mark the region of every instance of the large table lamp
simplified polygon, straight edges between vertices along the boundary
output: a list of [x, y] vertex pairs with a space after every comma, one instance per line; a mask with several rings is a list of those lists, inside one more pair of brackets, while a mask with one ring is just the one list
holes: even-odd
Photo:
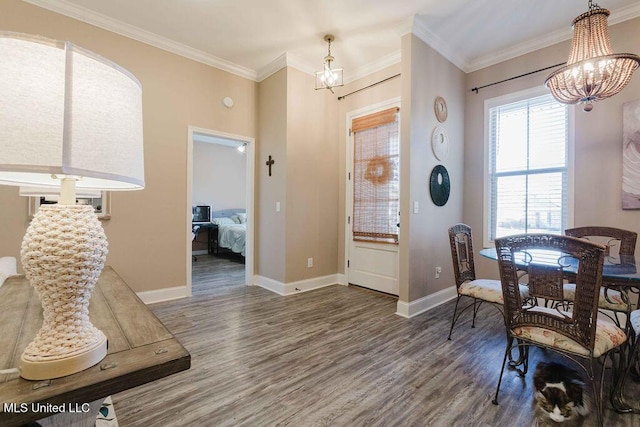
[[92, 205], [75, 205], [76, 190], [134, 190], [144, 188], [142, 105], [142, 92], [140, 83], [132, 74], [110, 61], [72, 44], [24, 34], [0, 32], [0, 184], [34, 187], [60, 188], [58, 203], [41, 206], [28, 227], [21, 246], [21, 261], [26, 276], [39, 295], [43, 311], [43, 326], [22, 354], [20, 369], [22, 378], [33, 380], [49, 379], [69, 375], [95, 365], [107, 355], [107, 341], [105, 335], [90, 322], [88, 310], [90, 297], [103, 267], [107, 253], [107, 239]]

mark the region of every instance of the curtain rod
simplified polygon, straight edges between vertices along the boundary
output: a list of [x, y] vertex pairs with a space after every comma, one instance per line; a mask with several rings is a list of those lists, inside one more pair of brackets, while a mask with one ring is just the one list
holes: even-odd
[[479, 89], [483, 89], [491, 86], [509, 81], [523, 77], [543, 71], [560, 66], [567, 64], [565, 63], [561, 63], [543, 68], [523, 74], [513, 77], [492, 83], [470, 89], [470, 90], [478, 94]]
[[399, 73], [395, 75], [374, 83], [362, 88], [356, 90], [347, 94], [340, 96], [337, 98], [339, 101], [345, 98], [350, 95], [354, 94], [361, 91], [377, 85], [392, 79], [400, 76], [401, 74]]

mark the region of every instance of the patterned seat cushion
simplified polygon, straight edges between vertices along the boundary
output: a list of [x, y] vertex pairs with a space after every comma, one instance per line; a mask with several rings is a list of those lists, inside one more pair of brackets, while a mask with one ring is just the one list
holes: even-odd
[[[626, 312], [628, 308], [627, 304], [624, 301], [620, 292], [615, 290], [604, 287], [600, 289], [599, 307], [600, 308], [616, 311]], [[572, 283], [564, 284], [563, 293], [565, 299], [571, 301], [575, 300], [576, 285]]]
[[636, 335], [640, 335], [640, 310], [636, 310], [631, 312], [630, 317], [630, 322], [633, 329]]
[[[476, 280], [465, 282], [459, 287], [458, 292], [460, 295], [464, 295], [493, 303], [503, 304], [502, 286], [500, 280], [480, 279], [476, 279]], [[528, 294], [528, 288], [524, 285], [520, 285], [521, 298], [525, 298]]]
[[[517, 336], [549, 347], [556, 348], [585, 356], [589, 356], [588, 350], [577, 342], [561, 334], [546, 328], [527, 326], [514, 328], [512, 332]], [[619, 346], [625, 342], [627, 337], [623, 330], [618, 327], [612, 322], [606, 319], [597, 319], [596, 335], [594, 349], [594, 357], [599, 357], [614, 348]], [[557, 310], [551, 308], [541, 307], [535, 307], [530, 310], [535, 311], [544, 312], [557, 317], [561, 317]], [[565, 315], [570, 317], [573, 313], [560, 311]]]

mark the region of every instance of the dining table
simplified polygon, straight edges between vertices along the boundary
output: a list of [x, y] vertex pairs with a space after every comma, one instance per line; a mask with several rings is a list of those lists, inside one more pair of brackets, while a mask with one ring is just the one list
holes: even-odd
[[[640, 308], [640, 302], [638, 296], [640, 292], [640, 274], [638, 270], [640, 263], [640, 257], [611, 254], [606, 254], [603, 263], [602, 279], [607, 289], [619, 291], [624, 300], [628, 303], [629, 312]], [[514, 260], [518, 268], [524, 271], [529, 263], [561, 266], [566, 279], [570, 281], [576, 277], [577, 271], [577, 260], [557, 251], [542, 249], [534, 249], [521, 253], [514, 254]], [[639, 412], [626, 402], [623, 395], [624, 386], [632, 369], [625, 369], [632, 362], [631, 345], [632, 340], [627, 340], [628, 345], [624, 347], [625, 352], [620, 357], [618, 371], [613, 380], [614, 385], [611, 394], [611, 401], [615, 410], [619, 412]], [[496, 261], [498, 257], [495, 247], [480, 249], [480, 256]], [[624, 329], [628, 336], [634, 331], [630, 326], [628, 312]]]

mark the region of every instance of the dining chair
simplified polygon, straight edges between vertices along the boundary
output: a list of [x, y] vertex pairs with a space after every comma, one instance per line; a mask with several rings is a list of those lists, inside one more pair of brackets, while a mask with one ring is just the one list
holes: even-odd
[[[602, 226], [585, 226], [565, 230], [565, 235], [600, 242], [605, 245], [605, 257], [614, 257], [611, 254], [611, 248], [617, 248], [618, 255], [623, 256], [634, 256], [637, 238], [637, 233], [632, 231], [612, 227]], [[599, 308], [612, 311], [614, 316], [612, 316], [606, 312], [601, 312], [610, 318], [615, 321], [618, 326], [621, 326], [620, 314], [625, 314], [627, 320], [632, 306], [626, 294], [615, 289], [615, 284], [607, 281], [603, 280], [599, 301]], [[566, 300], [573, 301], [575, 297], [575, 285], [571, 283], [565, 285], [564, 290]]]
[[[472, 328], [475, 328], [475, 322], [478, 311], [483, 302], [487, 302], [495, 306], [502, 313], [503, 298], [500, 280], [482, 279], [476, 278], [471, 227], [461, 222], [448, 229], [457, 296], [448, 339], [451, 340], [452, 331], [459, 318], [467, 309], [473, 308]], [[459, 302], [464, 296], [473, 300], [458, 312]], [[521, 291], [524, 295], [527, 291], [526, 286], [522, 286]]]
[[618, 254], [623, 255], [634, 256], [637, 238], [637, 233], [632, 231], [606, 226], [585, 226], [583, 227], [570, 228], [565, 230], [565, 235], [580, 238], [595, 238], [600, 237], [606, 239], [605, 250], [605, 255], [609, 255], [610, 248], [618, 247]]
[[[598, 318], [598, 303], [605, 247], [589, 241], [568, 236], [549, 234], [528, 234], [503, 237], [495, 240], [504, 301], [505, 323], [507, 330], [507, 345], [493, 403], [497, 405], [499, 392], [507, 357], [514, 348], [524, 347], [526, 356], [531, 345], [555, 352], [579, 365], [590, 379], [598, 423], [602, 426], [604, 366], [607, 360], [627, 339], [626, 333], [613, 322], [606, 318]], [[528, 276], [530, 296], [552, 300], [563, 297], [563, 267], [570, 259], [577, 268], [575, 297], [570, 311], [563, 311], [560, 305], [545, 307], [538, 305], [535, 298], [522, 299], [518, 288], [520, 270], [524, 269]], [[537, 264], [533, 253], [539, 249], [556, 251], [562, 254], [556, 263]], [[528, 357], [524, 357], [523, 375], [527, 373]], [[599, 380], [595, 374], [595, 368], [601, 363]]]
[[626, 406], [622, 412], [629, 412], [640, 413], [640, 409], [634, 408], [625, 403], [624, 402], [624, 387], [627, 380], [631, 377], [635, 378], [636, 381], [640, 381], [640, 309], [635, 310], [630, 312], [630, 328], [628, 337], [629, 341], [628, 346], [629, 352], [626, 361], [626, 366], [621, 378], [619, 379], [621, 382], [616, 390], [617, 395], [613, 397]]
[[[192, 241], [195, 241], [201, 227], [200, 225], [196, 225], [192, 226]], [[192, 254], [192, 259], [193, 261], [197, 261], [197, 256]]]

